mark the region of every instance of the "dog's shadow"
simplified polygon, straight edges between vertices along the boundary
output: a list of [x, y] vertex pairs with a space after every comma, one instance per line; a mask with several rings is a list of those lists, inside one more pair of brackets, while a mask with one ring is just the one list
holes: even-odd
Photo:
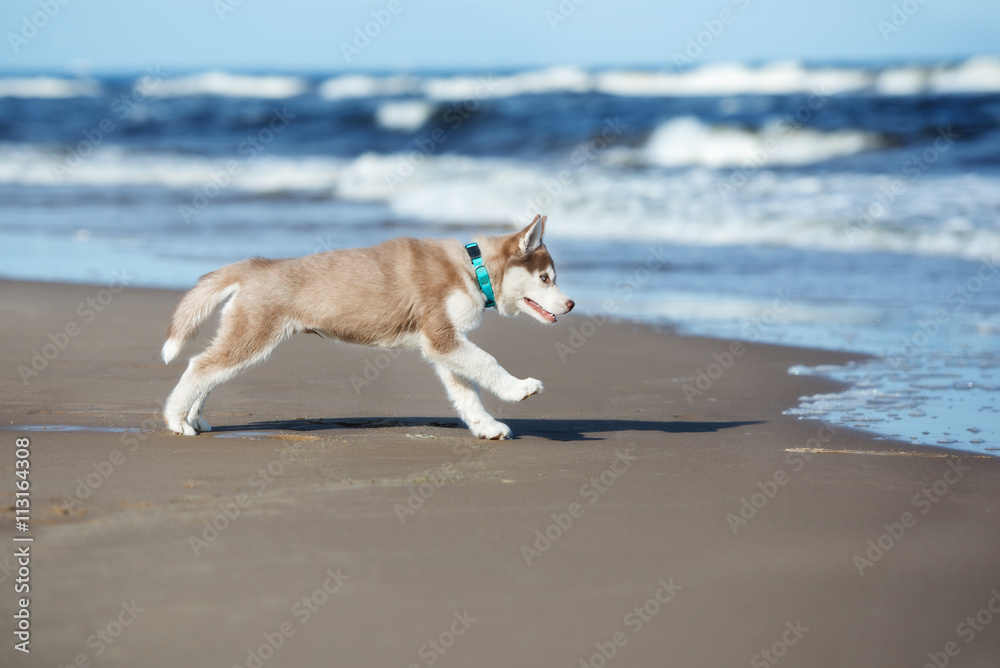
[[[554, 441], [575, 441], [606, 440], [601, 434], [620, 434], [626, 432], [657, 432], [668, 434], [710, 433], [743, 426], [760, 424], [764, 421], [653, 421], [618, 419], [505, 419], [506, 423], [517, 437], [532, 436]], [[293, 431], [302, 432], [342, 430], [398, 428], [432, 428], [468, 431], [462, 423], [451, 418], [385, 417], [334, 418], [268, 421], [239, 425], [225, 425], [213, 427], [212, 434], [235, 436], [272, 431]]]

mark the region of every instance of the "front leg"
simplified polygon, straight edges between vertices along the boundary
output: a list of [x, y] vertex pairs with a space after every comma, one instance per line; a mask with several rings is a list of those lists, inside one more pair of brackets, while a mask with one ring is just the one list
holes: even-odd
[[432, 361], [490, 391], [503, 401], [518, 402], [544, 390], [542, 384], [538, 379], [530, 378], [522, 380], [511, 375], [499, 364], [495, 358], [473, 344], [463, 336], [458, 336], [444, 352], [431, 344], [424, 347], [424, 355]]
[[473, 383], [456, 374], [440, 364], [434, 363], [435, 370], [441, 379], [455, 408], [472, 433], [478, 438], [494, 440], [510, 439], [511, 433], [508, 426], [497, 421], [487, 412], [482, 404], [478, 389]]

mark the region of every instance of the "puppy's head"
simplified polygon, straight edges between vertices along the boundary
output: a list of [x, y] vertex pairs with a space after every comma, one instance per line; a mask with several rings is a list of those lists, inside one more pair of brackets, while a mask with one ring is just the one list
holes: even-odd
[[543, 237], [546, 217], [536, 216], [532, 223], [519, 232], [507, 238], [505, 245], [506, 261], [502, 284], [502, 291], [497, 304], [498, 310], [502, 315], [513, 316], [523, 312], [546, 324], [555, 323], [558, 315], [563, 315], [572, 310], [575, 304], [556, 284], [556, 270], [552, 259], [543, 243]]

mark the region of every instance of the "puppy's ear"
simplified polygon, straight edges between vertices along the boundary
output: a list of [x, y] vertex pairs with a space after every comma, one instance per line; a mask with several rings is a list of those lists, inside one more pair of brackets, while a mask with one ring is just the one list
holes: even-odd
[[541, 246], [543, 237], [546, 217], [537, 214], [533, 221], [519, 233], [519, 250], [525, 258]]

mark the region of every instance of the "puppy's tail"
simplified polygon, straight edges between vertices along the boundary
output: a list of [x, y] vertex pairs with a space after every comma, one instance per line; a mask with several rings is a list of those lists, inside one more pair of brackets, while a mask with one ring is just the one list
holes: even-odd
[[217, 307], [221, 303], [237, 291], [239, 287], [238, 279], [239, 270], [238, 263], [207, 274], [200, 278], [198, 284], [183, 297], [174, 310], [161, 353], [164, 362], [168, 364], [179, 354], [184, 345], [196, 336], [199, 328]]

